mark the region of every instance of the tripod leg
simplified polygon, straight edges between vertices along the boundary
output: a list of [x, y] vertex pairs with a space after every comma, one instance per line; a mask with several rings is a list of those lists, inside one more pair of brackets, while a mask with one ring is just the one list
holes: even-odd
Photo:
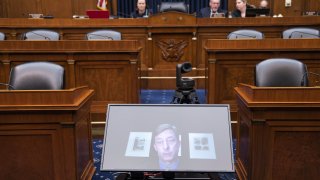
[[169, 103], [172, 104], [182, 104], [182, 103], [184, 96], [182, 92], [176, 90], [175, 93], [175, 94], [171, 102]]
[[188, 96], [189, 101], [190, 99], [190, 104], [200, 104], [199, 99], [198, 101], [198, 97], [195, 91], [194, 91], [190, 92], [190, 94]]

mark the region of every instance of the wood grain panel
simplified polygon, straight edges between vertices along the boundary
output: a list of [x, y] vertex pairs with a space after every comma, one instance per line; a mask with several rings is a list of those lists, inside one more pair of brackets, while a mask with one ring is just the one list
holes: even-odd
[[42, 11], [44, 15], [51, 15], [55, 17], [56, 18], [71, 18], [74, 13], [73, 4], [72, 5], [73, 1], [71, 0], [53, 0], [55, 1], [49, 0], [41, 0], [42, 6]]
[[92, 95], [94, 92], [86, 87], [74, 88], [76, 89], [43, 91], [36, 90], [14, 91], [0, 90], [0, 96], [2, 100], [0, 106], [0, 151], [1, 169], [0, 179], [73, 179], [91, 179], [94, 172], [91, 130], [91, 122], [89, 114]]
[[[76, 85], [78, 86], [87, 85], [92, 88], [96, 89], [97, 93], [95, 93], [94, 100], [102, 100], [106, 102], [120, 102], [122, 103], [129, 102], [129, 93], [132, 87], [128, 87], [128, 83], [130, 80], [130, 74], [129, 76], [130, 68], [129, 70], [126, 63], [120, 64], [121, 63], [107, 62], [77, 62], [76, 65], [77, 76], [76, 79]], [[116, 89], [117, 91], [112, 90]]]
[[273, 151], [274, 156], [272, 160], [273, 164], [272, 169], [272, 179], [294, 179], [298, 178], [307, 179], [314, 179], [320, 174], [317, 167], [320, 163], [320, 151], [314, 151], [320, 149], [320, 144], [319, 140], [320, 136], [319, 128], [311, 128], [315, 131], [310, 131], [310, 128], [298, 127], [293, 128], [272, 128], [274, 138]]
[[73, 14], [80, 15], [84, 15], [86, 14], [86, 10], [97, 9], [97, 2], [99, 1], [91, 0], [72, 0], [71, 3], [72, 1], [73, 9]]
[[[10, 129], [10, 126], [2, 125], [0, 132], [0, 146], [2, 147], [0, 150], [1, 155], [0, 158], [1, 162], [11, 162], [7, 166], [3, 165], [0, 168], [1, 172], [0, 178], [3, 179], [47, 179], [47, 177], [63, 177], [62, 170], [65, 167], [56, 167], [61, 162], [54, 162], [54, 159], [57, 158], [57, 150], [61, 148], [57, 141], [59, 139], [57, 131], [53, 129], [45, 131], [40, 129], [48, 127], [42, 126], [33, 125], [33, 127], [27, 127], [23, 129], [12, 131], [2, 131], [5, 129]], [[59, 171], [54, 172], [55, 168]], [[14, 168], [15, 172], [11, 173]], [[26, 142], [33, 142], [31, 143], [24, 143]], [[55, 144], [58, 147], [54, 147]]]
[[[318, 96], [320, 89], [317, 87], [280, 87], [257, 87], [244, 84], [240, 84], [235, 90], [237, 98], [237, 103], [239, 107], [239, 118], [237, 152], [237, 158], [236, 169], [239, 179], [259, 179], [263, 180], [276, 179], [318, 179], [320, 174], [317, 168], [320, 164], [320, 151], [319, 153], [320, 144], [317, 139], [320, 138], [320, 118], [319, 114], [320, 102]], [[262, 100], [253, 98], [258, 95]], [[286, 97], [282, 96], [287, 93]]]
[[314, 0], [306, 0], [305, 3], [305, 11], [319, 11], [320, 7], [320, 1]]
[[6, 7], [7, 16], [5, 17], [16, 18], [28, 18], [29, 16], [29, 14], [36, 13], [43, 13], [42, 8], [43, 8], [42, 5], [41, 0], [4, 0], [4, 7]]

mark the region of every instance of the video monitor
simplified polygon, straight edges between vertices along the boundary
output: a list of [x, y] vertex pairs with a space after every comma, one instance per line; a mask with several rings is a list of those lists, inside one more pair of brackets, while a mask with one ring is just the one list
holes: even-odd
[[252, 8], [247, 8], [246, 11], [246, 17], [250, 17], [263, 16], [269, 16], [270, 12], [270, 9], [268, 8], [258, 8], [260, 9]]
[[138, 172], [160, 172], [164, 171], [175, 172], [234, 172], [234, 167], [232, 138], [229, 105], [211, 105], [189, 104], [148, 105], [134, 105], [110, 104], [107, 110], [106, 124], [101, 165], [101, 171]]

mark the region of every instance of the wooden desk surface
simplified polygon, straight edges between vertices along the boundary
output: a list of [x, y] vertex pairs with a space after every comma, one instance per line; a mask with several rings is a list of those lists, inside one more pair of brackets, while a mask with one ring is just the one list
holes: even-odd
[[279, 39], [273, 38], [275, 39], [268, 39], [256, 40], [252, 39], [230, 40], [213, 40], [211, 39], [207, 41], [204, 47], [205, 48], [207, 52], [217, 52], [236, 51], [240, 51], [244, 52], [249, 51], [281, 51], [293, 49], [296, 51], [306, 51], [304, 50], [313, 51], [319, 51], [320, 49], [320, 39]]
[[96, 52], [138, 52], [141, 48], [139, 42], [132, 40], [110, 41], [90, 41], [86, 40], [72, 41], [67, 40], [51, 41], [23, 41], [7, 40], [5, 41], [0, 41], [0, 47], [1, 53], [18, 52], [22, 52], [31, 51], [35, 53], [38, 52]]
[[320, 87], [258, 87], [250, 85], [240, 83], [235, 89], [236, 94], [245, 102], [248, 107], [320, 107], [320, 97], [319, 95], [320, 91]]

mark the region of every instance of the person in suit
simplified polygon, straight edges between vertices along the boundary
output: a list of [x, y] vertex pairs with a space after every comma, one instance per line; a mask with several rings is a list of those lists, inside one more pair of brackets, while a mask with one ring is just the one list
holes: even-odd
[[242, 18], [246, 17], [246, 12], [247, 8], [255, 8], [255, 6], [249, 5], [247, 2], [247, 0], [236, 0], [236, 10], [233, 11], [231, 15], [233, 17], [242, 17]]
[[202, 8], [198, 14], [198, 17], [201, 18], [206, 18], [213, 17], [215, 13], [224, 13], [226, 17], [226, 11], [221, 9], [220, 6], [220, 0], [210, 0], [209, 3], [209, 7]]
[[179, 159], [178, 154], [180, 149], [181, 143], [176, 127], [170, 124], [160, 124], [156, 129], [154, 133], [154, 142], [153, 146], [155, 151], [157, 152], [158, 158], [158, 167], [162, 170], [166, 171], [170, 170], [174, 170], [178, 168], [180, 160]]
[[137, 0], [135, 12], [134, 10], [130, 15], [133, 18], [145, 18], [149, 17], [151, 13], [150, 10], [149, 8], [148, 10], [147, 0]]

